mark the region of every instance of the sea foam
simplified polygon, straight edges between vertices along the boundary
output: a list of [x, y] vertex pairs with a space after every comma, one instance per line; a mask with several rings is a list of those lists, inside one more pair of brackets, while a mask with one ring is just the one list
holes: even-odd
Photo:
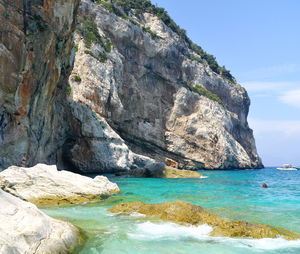
[[160, 238], [167, 238], [171, 237], [172, 239], [177, 238], [187, 237], [191, 237], [195, 238], [209, 236], [210, 232], [212, 231], [212, 227], [205, 224], [198, 226], [183, 226], [173, 223], [158, 223], [148, 222], [145, 222], [137, 224], [136, 233], [129, 233], [128, 236], [135, 238], [146, 239], [153, 238], [151, 239]]
[[137, 217], [147, 217], [145, 216], [147, 215], [136, 212], [134, 212], [130, 214], [130, 216]]
[[146, 222], [136, 224], [135, 233], [128, 233], [129, 237], [141, 240], [149, 240], [168, 239], [177, 240], [187, 238], [192, 238], [199, 241], [223, 244], [228, 245], [232, 245], [237, 247], [248, 248], [252, 248], [264, 250], [269, 250], [285, 248], [300, 248], [300, 240], [289, 241], [282, 238], [270, 239], [272, 238], [254, 239], [242, 239], [238, 238], [218, 237], [213, 237], [209, 235], [213, 229], [210, 225], [205, 224], [198, 226], [184, 226], [173, 223], [166, 222], [160, 223]]

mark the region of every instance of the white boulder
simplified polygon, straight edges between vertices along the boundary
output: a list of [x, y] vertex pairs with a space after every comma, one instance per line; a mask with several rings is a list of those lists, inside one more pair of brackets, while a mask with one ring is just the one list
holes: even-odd
[[38, 210], [36, 206], [28, 202], [26, 202], [0, 189], [0, 252], [2, 254], [29, 254], [33, 253], [38, 254], [53, 254], [58, 253], [62, 254], [71, 252], [79, 242], [79, 230], [69, 223], [51, 218], [42, 212]]
[[120, 192], [118, 186], [114, 183], [110, 182], [105, 176], [97, 176], [94, 178], [84, 176], [67, 171], [58, 171], [55, 165], [37, 164], [35, 167], [28, 168], [12, 166], [1, 172], [0, 173], [0, 188], [22, 199], [33, 203], [40, 206], [46, 206], [78, 203], [99, 200], [114, 193]]

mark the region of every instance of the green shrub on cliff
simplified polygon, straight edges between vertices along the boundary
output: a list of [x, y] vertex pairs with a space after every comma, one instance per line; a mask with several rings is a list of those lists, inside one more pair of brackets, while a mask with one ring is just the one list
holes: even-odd
[[67, 96], [71, 95], [72, 91], [72, 88], [68, 82], [67, 85], [65, 89], [66, 95], [69, 95]]
[[202, 64], [205, 62], [199, 57], [197, 57], [193, 55], [189, 55], [189, 59], [192, 61], [195, 61]]
[[152, 39], [153, 39], [162, 38], [156, 34], [156, 33], [152, 31], [150, 27], [143, 27], [142, 29], [146, 32], [150, 34]]
[[75, 75], [74, 77], [74, 81], [79, 83], [80, 81], [81, 83], [81, 77], [79, 75]]
[[211, 100], [215, 101], [220, 104], [223, 105], [221, 98], [217, 95], [198, 85], [192, 86], [193, 85], [189, 85], [190, 89], [194, 92], [198, 93], [198, 94], [206, 97]]
[[108, 40], [103, 43], [103, 47], [106, 52], [111, 52], [113, 44], [112, 46], [112, 42], [111, 42]]
[[101, 5], [107, 10], [110, 12], [111, 12], [120, 17], [129, 21], [133, 24], [139, 27], [140, 27], [140, 24], [134, 20], [132, 18], [128, 17], [128, 15], [111, 3], [104, 1], [98, 0], [100, 1], [96, 1], [96, 3]]
[[[214, 72], [220, 74], [223, 78], [227, 79], [231, 83], [236, 83], [235, 78], [231, 75], [230, 71], [223, 67], [219, 66], [217, 62], [215, 57], [211, 55], [206, 52], [199, 46], [191, 41], [187, 35], [185, 30], [179, 27], [169, 15], [164, 8], [160, 8], [154, 5], [148, 0], [117, 0], [114, 5], [105, 1], [98, 1], [106, 8], [117, 14], [119, 16], [116, 12], [122, 12], [126, 17], [131, 12], [129, 11], [134, 10], [136, 14], [139, 14], [147, 12], [152, 14], [156, 16], [160, 19], [171, 29], [176, 33], [184, 40], [186, 41], [190, 48], [204, 60]], [[118, 8], [119, 6], [122, 10], [122, 11]]]
[[108, 58], [106, 53], [105, 52], [101, 52], [97, 55], [96, 55], [92, 52], [88, 50], [85, 50], [84, 53], [89, 55], [96, 59], [97, 60], [103, 63], [107, 61]]
[[104, 61], [105, 63], [108, 58], [106, 53], [105, 52], [101, 52], [100, 54], [99, 52], [98, 59], [99, 61], [104, 63]]
[[93, 43], [102, 43], [101, 38], [98, 32], [97, 25], [93, 22], [87, 19], [86, 19], [79, 17], [77, 19], [77, 30], [81, 35], [84, 39], [85, 46], [90, 49]]
[[[92, 44], [95, 43], [99, 43], [103, 48], [106, 52], [111, 52], [113, 46], [112, 42], [108, 40], [104, 40], [100, 35], [98, 31], [97, 25], [92, 21], [79, 17], [77, 20], [77, 32], [83, 37], [85, 45], [87, 48], [91, 48]], [[78, 45], [76, 45], [75, 47], [76, 53], [78, 50]]]
[[101, 5], [107, 10], [110, 12], [111, 12], [117, 15], [118, 16], [126, 19], [127, 17], [127, 15], [114, 5], [113, 4], [102, 0], [103, 1], [96, 1], [96, 3]]
[[230, 72], [230, 71], [225, 68], [225, 66], [221, 66], [223, 67], [219, 67], [219, 71], [222, 73], [219, 73], [231, 83], [236, 83], [236, 80], [235, 79]]

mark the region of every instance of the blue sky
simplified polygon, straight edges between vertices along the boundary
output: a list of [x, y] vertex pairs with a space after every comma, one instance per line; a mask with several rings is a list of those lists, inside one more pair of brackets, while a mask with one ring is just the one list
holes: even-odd
[[279, 165], [286, 163], [290, 163], [300, 166], [300, 51], [300, 0], [204, 0], [152, 0], [153, 3], [165, 8], [176, 23], [186, 30], [190, 38], [209, 53], [215, 55], [220, 65], [225, 65], [242, 85], [247, 88], [252, 103], [250, 108], [249, 121], [250, 126], [254, 131], [258, 150], [266, 166]]

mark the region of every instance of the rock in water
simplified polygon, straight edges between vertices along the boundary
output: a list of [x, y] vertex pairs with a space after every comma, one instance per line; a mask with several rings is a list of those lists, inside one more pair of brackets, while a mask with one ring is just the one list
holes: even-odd
[[210, 235], [213, 236], [222, 236], [236, 238], [274, 238], [283, 237], [289, 240], [300, 239], [300, 234], [288, 231], [284, 229], [263, 224], [243, 222], [244, 221], [231, 221], [223, 219], [207, 211], [202, 207], [179, 201], [167, 202], [160, 204], [147, 204], [140, 202], [123, 203], [115, 206], [108, 210], [114, 213], [131, 213], [135, 212], [150, 216], [155, 216], [161, 219], [173, 222], [194, 225], [199, 225], [206, 224], [212, 226], [213, 229]]
[[69, 223], [51, 218], [37, 209], [35, 205], [24, 201], [0, 189], [0, 253], [7, 254], [58, 254], [71, 253], [80, 241], [79, 230]]
[[152, 163], [147, 165], [144, 168], [131, 170], [127, 171], [128, 172], [119, 173], [119, 175], [128, 175], [138, 177], [163, 178], [200, 178], [203, 176], [198, 172], [189, 170], [185, 170], [181, 169], [181, 170], [171, 167], [167, 166], [163, 163]]
[[202, 178], [202, 176], [199, 172], [188, 170], [181, 170], [171, 167], [167, 166], [163, 171], [163, 178]]
[[111, 182], [104, 176], [96, 176], [94, 179], [67, 171], [58, 171], [55, 165], [50, 166], [43, 164], [39, 164], [31, 168], [27, 168], [12, 166], [0, 173], [0, 186], [3, 190], [12, 194], [22, 199], [33, 203], [40, 206], [46, 206], [78, 203], [99, 200], [120, 191], [116, 184]]

